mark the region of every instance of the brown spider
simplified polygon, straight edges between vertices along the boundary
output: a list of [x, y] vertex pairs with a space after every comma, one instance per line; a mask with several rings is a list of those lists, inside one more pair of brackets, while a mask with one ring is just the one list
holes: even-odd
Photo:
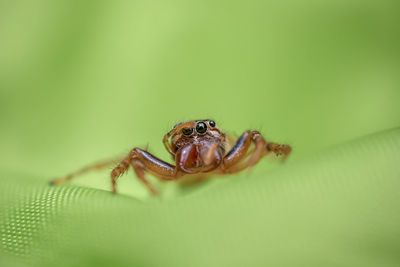
[[[172, 165], [154, 156], [148, 152], [139, 148], [135, 148], [125, 157], [120, 162], [111, 172], [112, 193], [116, 193], [116, 180], [132, 166], [137, 176], [149, 190], [153, 195], [158, 193], [147, 180], [145, 176], [146, 171], [162, 180], [179, 180], [186, 175], [191, 175], [201, 179], [208, 177], [212, 174], [221, 175], [235, 173], [241, 171], [246, 168], [254, 166], [262, 157], [270, 152], [281, 155], [286, 158], [291, 151], [290, 145], [282, 145], [272, 142], [267, 142], [258, 131], [252, 130], [245, 131], [235, 143], [230, 139], [217, 127], [215, 122], [211, 120], [196, 120], [176, 124], [173, 129], [164, 136], [163, 141], [165, 147], [172, 156], [176, 165]], [[107, 161], [84, 168], [61, 179], [57, 179], [50, 182], [52, 184], [58, 184], [63, 183], [81, 174], [94, 169], [100, 169], [113, 163], [115, 161]], [[252, 142], [255, 145], [253, 149], [250, 149]]]

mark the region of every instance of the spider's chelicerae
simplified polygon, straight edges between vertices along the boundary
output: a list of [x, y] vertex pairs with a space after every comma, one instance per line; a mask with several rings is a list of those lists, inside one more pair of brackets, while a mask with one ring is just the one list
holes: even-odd
[[[277, 156], [282, 155], [284, 160], [290, 153], [292, 148], [288, 145], [282, 145], [272, 142], [266, 141], [258, 131], [252, 130], [245, 131], [235, 143], [229, 138], [217, 127], [215, 122], [211, 120], [193, 120], [175, 125], [172, 130], [165, 134], [163, 141], [165, 147], [172, 156], [175, 162], [175, 166], [160, 159], [148, 152], [139, 148], [135, 148], [125, 157], [120, 162], [111, 172], [111, 176], [112, 192], [116, 193], [116, 184], [117, 178], [127, 171], [131, 165], [137, 176], [150, 191], [153, 195], [158, 193], [146, 178], [145, 173], [147, 172], [162, 180], [183, 180], [188, 176], [196, 177], [199, 179], [203, 179], [212, 175], [224, 175], [238, 172], [253, 166], [264, 156], [271, 152], [275, 153]], [[86, 167], [63, 178], [51, 181], [51, 184], [58, 184], [63, 183], [81, 174], [94, 169], [100, 169], [114, 163], [114, 161], [108, 161]]]

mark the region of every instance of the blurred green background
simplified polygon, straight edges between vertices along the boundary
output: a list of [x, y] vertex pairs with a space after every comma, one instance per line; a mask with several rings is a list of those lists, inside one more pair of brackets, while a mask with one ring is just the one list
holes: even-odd
[[[81, 1], [4, 1], [0, 2], [0, 161], [2, 198], [0, 217], [2, 240], [0, 255], [6, 266], [57, 264], [156, 266], [241, 266], [272, 264], [276, 266], [356, 266], [366, 254], [349, 253], [344, 261], [326, 261], [338, 252], [329, 245], [345, 248], [339, 239], [330, 244], [328, 237], [312, 231], [327, 211], [322, 208], [315, 211], [308, 204], [325, 200], [337, 212], [362, 196], [353, 209], [363, 210], [371, 199], [361, 191], [354, 191], [346, 201], [334, 205], [335, 193], [310, 197], [299, 210], [306, 211], [307, 217], [289, 204], [305, 189], [289, 183], [291, 197], [273, 199], [270, 211], [288, 210], [282, 218], [269, 225], [277, 228], [284, 221], [291, 232], [260, 238], [252, 235], [263, 227], [236, 224], [216, 242], [212, 229], [222, 224], [216, 234], [228, 227], [225, 223], [247, 212], [249, 217], [264, 222], [270, 218], [250, 203], [246, 196], [263, 187], [258, 180], [266, 182], [269, 177], [290, 177], [304, 165], [307, 170], [301, 181], [312, 186], [313, 168], [322, 164], [318, 153], [326, 153], [323, 159], [329, 158], [333, 146], [400, 125], [400, 61], [399, 3], [394, 1]], [[225, 131], [238, 135], [246, 129], [259, 129], [268, 140], [293, 145], [293, 154], [285, 165], [262, 161], [249, 176], [241, 174], [225, 179], [217, 179], [190, 189], [179, 189], [173, 184], [158, 184], [168, 201], [152, 201], [144, 187], [130, 173], [119, 180], [120, 196], [113, 197], [100, 189], [109, 190], [108, 170], [83, 177], [66, 186], [50, 188], [46, 185], [48, 179], [65, 174], [92, 162], [121, 155], [136, 146], [145, 148], [164, 159], [170, 159], [161, 142], [163, 135], [179, 121], [212, 118]], [[336, 173], [349, 172], [361, 182], [371, 182], [360, 177], [362, 171], [342, 161], [353, 152], [344, 150], [327, 168], [327, 177], [334, 179]], [[354, 216], [350, 229], [343, 226], [348, 214], [335, 214], [327, 224], [329, 236], [352, 235], [363, 217]], [[392, 255], [399, 249], [399, 231], [377, 236], [371, 243]], [[390, 190], [400, 173], [392, 157], [376, 166], [388, 172], [385, 189]], [[360, 169], [364, 161], [375, 165], [375, 151], [366, 149], [360, 158], [351, 158]], [[234, 207], [226, 217], [219, 218], [228, 204], [218, 194], [235, 194]], [[396, 225], [391, 209], [382, 209], [380, 216]], [[275, 251], [264, 258], [256, 253], [260, 248]], [[31, 221], [14, 222], [26, 213], [31, 214]], [[204, 206], [212, 207], [205, 216], [208, 221], [201, 222]], [[382, 262], [369, 259], [362, 263], [380, 266]], [[234, 238], [244, 239], [242, 245], [232, 246]], [[187, 225], [177, 220], [188, 217], [193, 225]], [[379, 155], [399, 156], [386, 145], [390, 151]], [[294, 256], [293, 261], [286, 262], [286, 252]], [[391, 143], [399, 145], [395, 130]], [[310, 242], [315, 250], [302, 251]], [[366, 188], [373, 191], [377, 186], [372, 182]], [[284, 184], [273, 185], [277, 193]], [[255, 199], [261, 208], [265, 199]], [[386, 266], [400, 262], [388, 260]], [[318, 188], [326, 189], [318, 179]], [[300, 256], [304, 260], [300, 263], [294, 259]], [[357, 188], [355, 182], [348, 192]], [[147, 228], [142, 233], [138, 226]], [[271, 240], [270, 246], [262, 242]], [[136, 214], [146, 215], [139, 219]]]

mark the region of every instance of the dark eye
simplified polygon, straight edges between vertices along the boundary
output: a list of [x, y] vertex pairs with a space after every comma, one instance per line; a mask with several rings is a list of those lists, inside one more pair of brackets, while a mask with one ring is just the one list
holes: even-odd
[[216, 125], [216, 123], [215, 122], [211, 120], [212, 121], [209, 121], [210, 128], [211, 127], [215, 127]]
[[196, 129], [197, 133], [202, 134], [206, 132], [207, 131], [207, 127], [205, 123], [203, 122], [198, 122], [196, 126]]
[[193, 128], [183, 128], [182, 131], [183, 134], [187, 136], [191, 135], [193, 132]]

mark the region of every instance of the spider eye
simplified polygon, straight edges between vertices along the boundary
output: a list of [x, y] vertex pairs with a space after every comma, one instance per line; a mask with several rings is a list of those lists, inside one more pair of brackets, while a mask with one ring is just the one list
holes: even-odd
[[203, 122], [198, 122], [196, 126], [196, 129], [197, 133], [202, 134], [206, 132], [207, 130], [207, 125]]
[[210, 119], [209, 124], [211, 127], [215, 127], [216, 125], [217, 124], [213, 121], [211, 120]]
[[182, 131], [183, 134], [187, 136], [191, 135], [193, 132], [193, 128], [183, 128]]

